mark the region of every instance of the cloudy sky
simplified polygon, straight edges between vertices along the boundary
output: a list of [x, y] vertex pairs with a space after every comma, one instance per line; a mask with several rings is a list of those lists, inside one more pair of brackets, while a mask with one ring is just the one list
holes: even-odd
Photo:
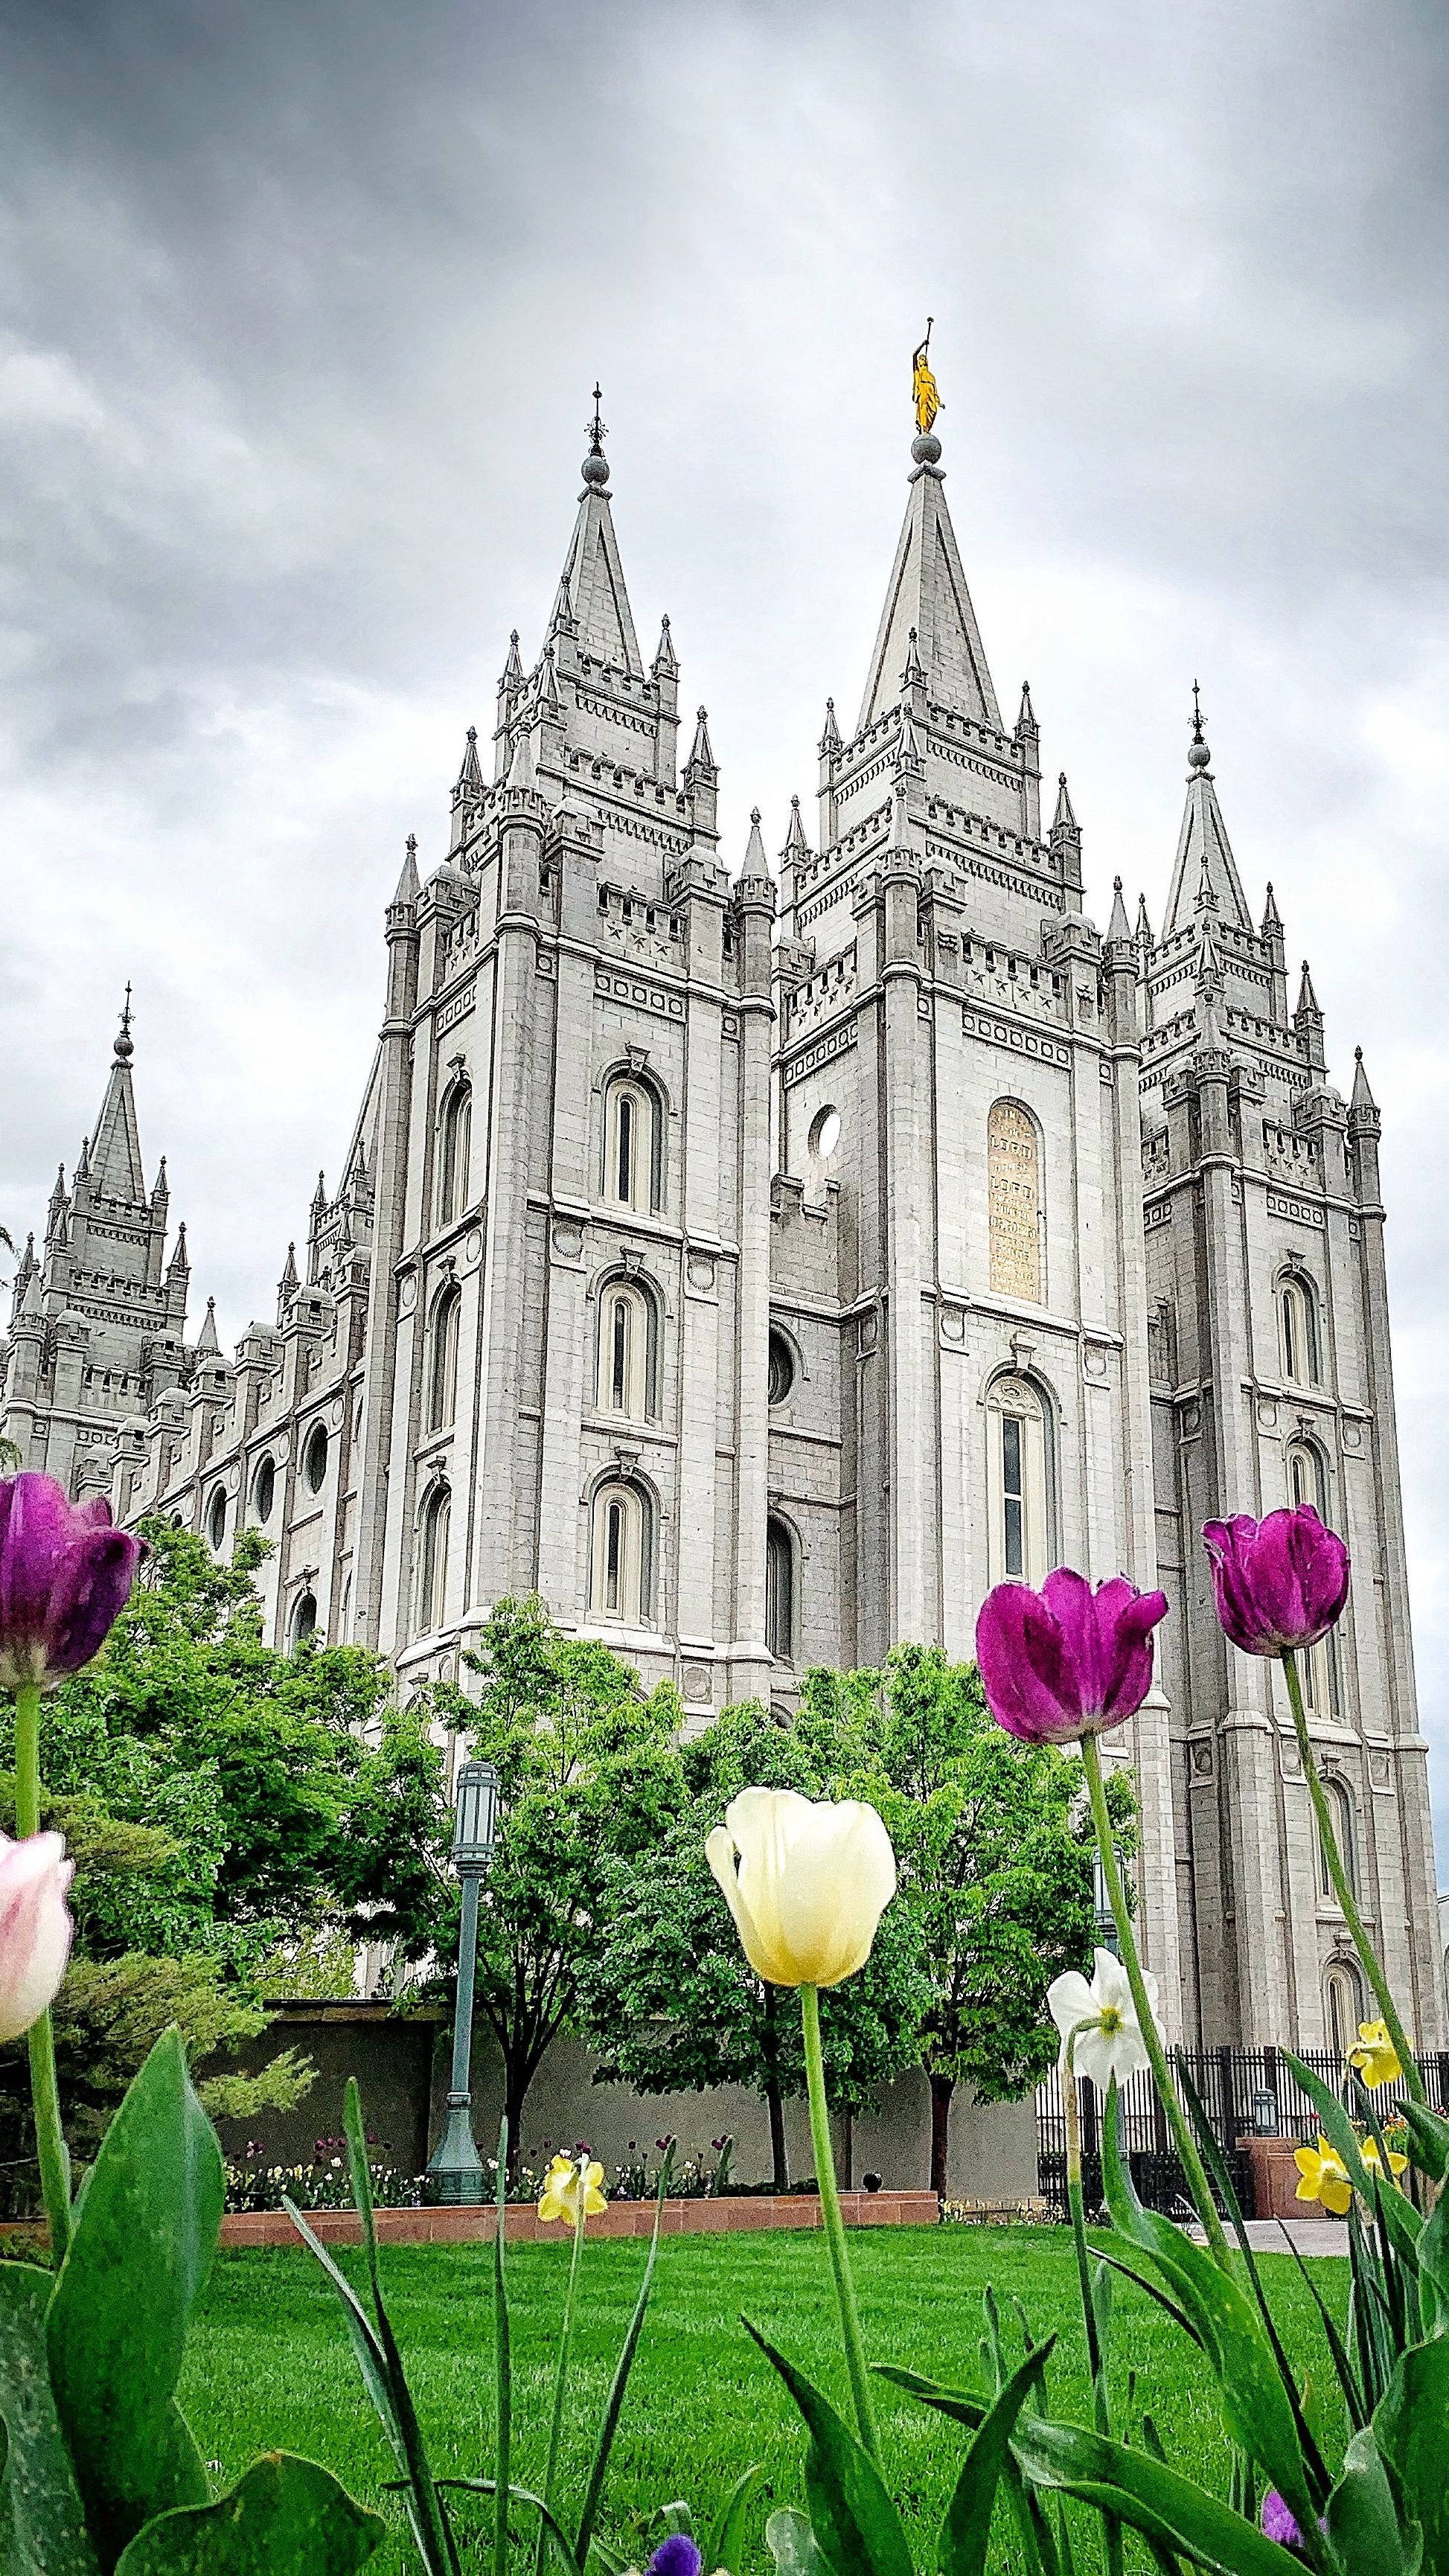
[[1340, 1082], [1362, 1041], [1385, 1117], [1399, 1380], [1423, 1700], [1449, 1829], [1449, 1318], [1446, 1171], [1449, 732], [1445, 487], [1449, 22], [1431, 0], [1264, 0], [1193, 9], [1171, 0], [913, 0], [484, 5], [478, 0], [7, 1], [0, 9], [0, 509], [4, 515], [0, 1009], [0, 1220], [24, 1232], [96, 1110], [122, 985], [132, 981], [147, 1165], [162, 1151], [226, 1340], [263, 1313], [321, 1165], [337, 1167], [381, 1010], [381, 914], [409, 828], [435, 861], [465, 724], [487, 731], [510, 626], [536, 651], [570, 530], [590, 387], [602, 377], [622, 546], [641, 638], [671, 612], [688, 703], [708, 702], [731, 856], [757, 800], [778, 847], [792, 789], [809, 794], [826, 691], [854, 710], [905, 492], [909, 349], [932, 312], [951, 502], [1000, 695], [1031, 679], [1048, 770], [1069, 769], [1099, 918], [1116, 871], [1160, 913], [1178, 822], [1191, 679], [1201, 677], [1220, 791], [1251, 903], [1274, 878], [1294, 958], [1310, 953]]

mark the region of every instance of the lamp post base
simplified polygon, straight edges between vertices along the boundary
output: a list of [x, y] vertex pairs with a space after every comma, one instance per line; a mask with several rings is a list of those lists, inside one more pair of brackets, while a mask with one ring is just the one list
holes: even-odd
[[443, 2134], [427, 2168], [425, 2197], [434, 2204], [481, 2206], [485, 2196], [484, 2170], [472, 2132], [471, 2094], [451, 2092], [447, 2098], [447, 2119]]

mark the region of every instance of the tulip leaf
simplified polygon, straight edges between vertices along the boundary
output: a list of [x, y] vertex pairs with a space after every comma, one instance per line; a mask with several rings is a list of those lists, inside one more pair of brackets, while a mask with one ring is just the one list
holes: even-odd
[[91, 2536], [104, 2569], [111, 2567], [135, 2533], [159, 2512], [209, 2500], [204, 2464], [175, 2399], [190, 2314], [210, 2269], [225, 2198], [220, 2145], [191, 2085], [181, 2035], [174, 2027], [158, 2040], [119, 2108], [92, 2167], [48, 2312], [47, 2341], [56, 2408], [74, 2460]]
[[1119, 2230], [1153, 2259], [1174, 2288], [1198, 2330], [1218, 2377], [1222, 2414], [1229, 2434], [1249, 2456], [1259, 2461], [1299, 2522], [1311, 2526], [1317, 2508], [1308, 2486], [1294, 2407], [1250, 2300], [1218, 2263], [1164, 2218], [1142, 2209], [1121, 2158], [1118, 2137], [1118, 2101], [1115, 2084], [1109, 2094], [1103, 2134], [1103, 2181], [1109, 2208]]
[[1087, 2429], [1025, 2415], [1019, 2420], [1012, 2447], [1027, 2476], [1038, 2484], [1055, 2487], [1132, 2526], [1152, 2544], [1186, 2553], [1217, 2576], [1301, 2576], [1302, 2561], [1242, 2518], [1227, 2505], [1152, 2456]]
[[7, 2576], [29, 2576], [42, 2569], [46, 2576], [97, 2576], [98, 2561], [86, 2532], [84, 2514], [71, 2460], [52, 2397], [46, 2346], [46, 2313], [55, 2284], [53, 2273], [24, 2263], [0, 2263], [0, 2413], [7, 2445], [0, 2485], [0, 2567]]
[[769, 2517], [766, 2527], [766, 2542], [778, 2576], [822, 2576], [824, 2564], [807, 2516], [794, 2508], [780, 2508]]
[[1329, 2497], [1325, 2512], [1328, 2536], [1341, 2561], [1351, 2569], [1372, 2569], [1375, 2576], [1416, 2576], [1422, 2560], [1422, 2530], [1417, 2522], [1402, 2523], [1386, 2464], [1369, 2429], [1358, 2432], [1348, 2445], [1343, 2472]]
[[307, 2576], [351, 2576], [368, 2561], [388, 2534], [380, 2516], [356, 2503], [330, 2473], [311, 2461], [281, 2452], [257, 2458], [229, 2494], [207, 2505], [170, 2511], [147, 2524], [121, 2555], [116, 2576], [284, 2576], [305, 2570]]
[[1033, 2383], [1039, 2381], [1055, 2341], [1054, 2336], [1030, 2352], [1006, 2382], [968, 2447], [939, 2536], [938, 2561], [943, 2576], [984, 2576], [996, 2493], [1009, 2458], [1011, 2436]]
[[1424, 2567], [1436, 2576], [1449, 2566], [1449, 2481], [1445, 2474], [1445, 2427], [1449, 2420], [1449, 2339], [1437, 2338], [1403, 2352], [1373, 2418], [1373, 2435], [1401, 2489], [1405, 2515], [1422, 2525]]
[[[654, 2223], [644, 2272], [601, 2418], [575, 2542], [575, 2554], [581, 2567], [586, 2564], [615, 2436], [631, 2372], [647, 2314], [658, 2254], [669, 2159], [666, 2155], [666, 2170], [661, 2173], [657, 2191]], [[722, 2562], [717, 2555], [710, 2560], [712, 2569]]]
[[956, 2389], [936, 2382], [902, 2366], [886, 2364], [872, 2365], [875, 2373], [919, 2401], [974, 2429], [982, 2424], [989, 2410], [989, 2401], [974, 2391]]
[[805, 2420], [810, 2436], [804, 2467], [812, 2530], [820, 2554], [835, 2576], [914, 2576], [910, 2553], [897, 2512], [875, 2464], [822, 2394], [745, 2319], [746, 2329], [782, 2377]]
[[724, 2569], [727, 2576], [738, 2576], [743, 2554], [747, 2514], [767, 2474], [762, 2464], [755, 2464], [741, 2474], [726, 2500], [713, 2527], [704, 2555], [706, 2569]]
[[1416, 2165], [1432, 2179], [1441, 2181], [1449, 2169], [1449, 2121], [1409, 2099], [1400, 2106], [1408, 2131], [1413, 2159]]

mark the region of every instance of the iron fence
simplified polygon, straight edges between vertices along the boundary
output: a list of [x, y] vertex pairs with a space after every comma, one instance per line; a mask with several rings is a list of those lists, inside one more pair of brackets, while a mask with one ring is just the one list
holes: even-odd
[[[1305, 2142], [1317, 2137], [1318, 2113], [1279, 2049], [1222, 2048], [1176, 2051], [1174, 2069], [1185, 2071], [1199, 2097], [1245, 2213], [1252, 2212], [1251, 2168], [1240, 2142], [1252, 2134], [1281, 2135]], [[1145, 2205], [1176, 2217], [1191, 2215], [1191, 2204], [1166, 2115], [1149, 2072], [1142, 2072], [1120, 2089], [1121, 2143], [1138, 2195]], [[1054, 2073], [1037, 2092], [1038, 2190], [1059, 2217], [1067, 2216], [1065, 2115], [1059, 2079]], [[1100, 2098], [1089, 2080], [1078, 2080], [1084, 2195], [1090, 2211], [1101, 2203]], [[1449, 2054], [1438, 2053], [1418, 2059], [1430, 2106], [1449, 2117]], [[1304, 2066], [1335, 2091], [1343, 2087], [1343, 2060], [1332, 2051], [1296, 2051]], [[1380, 2123], [1392, 2117], [1408, 2095], [1401, 2079], [1377, 2088], [1372, 2100]]]

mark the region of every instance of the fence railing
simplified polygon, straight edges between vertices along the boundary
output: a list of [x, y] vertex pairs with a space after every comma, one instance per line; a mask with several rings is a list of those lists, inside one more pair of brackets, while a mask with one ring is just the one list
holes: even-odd
[[[1318, 2134], [1318, 2113], [1279, 2049], [1221, 2048], [1175, 2052], [1174, 2068], [1186, 2068], [1246, 2210], [1252, 2208], [1248, 2158], [1239, 2152], [1239, 2141], [1257, 2132], [1310, 2141]], [[1149, 2072], [1142, 2072], [1120, 2089], [1120, 2136], [1136, 2188], [1145, 2205], [1183, 2216], [1190, 2204], [1165, 2112]], [[1037, 2090], [1038, 2190], [1064, 2216], [1066, 2121], [1059, 2077], [1054, 2073]], [[1094, 2085], [1082, 2078], [1078, 2085], [1085, 2196], [1090, 2208], [1101, 2200], [1101, 2102]], [[1430, 2106], [1449, 2117], [1449, 2054], [1436, 2053], [1418, 2059]], [[1306, 2050], [1295, 2052], [1306, 2067], [1335, 2092], [1343, 2089], [1344, 2063], [1335, 2052]], [[1407, 2098], [1407, 2086], [1401, 2079], [1374, 2090], [1374, 2111], [1382, 2125]]]

